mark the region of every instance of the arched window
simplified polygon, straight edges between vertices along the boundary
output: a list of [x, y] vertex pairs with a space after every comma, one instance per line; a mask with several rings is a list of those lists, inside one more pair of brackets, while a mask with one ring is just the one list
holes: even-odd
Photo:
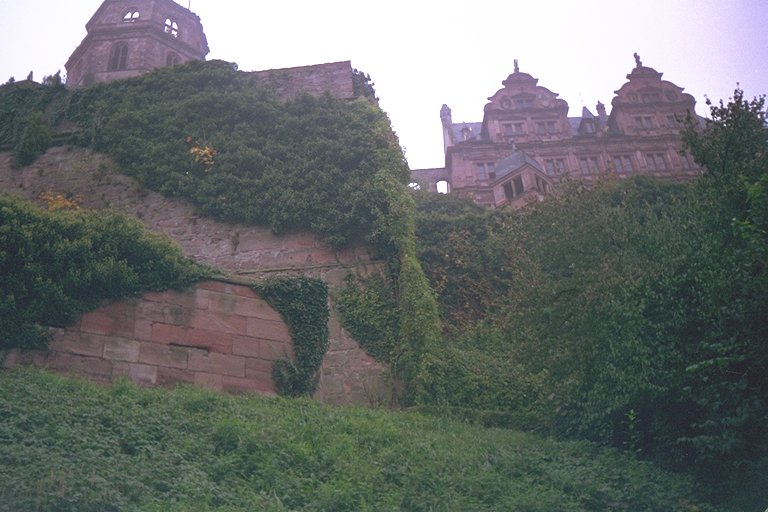
[[108, 71], [118, 71], [127, 69], [128, 47], [127, 43], [118, 43], [113, 46], [107, 68]]
[[178, 65], [182, 62], [180, 58], [176, 53], [170, 52], [167, 56], [166, 61], [166, 65], [169, 66], [173, 66]]
[[123, 18], [123, 22], [128, 23], [134, 22], [138, 20], [140, 17], [140, 13], [139, 11], [134, 9], [130, 9], [124, 16]]
[[164, 29], [165, 33], [169, 34], [174, 37], [178, 37], [179, 33], [179, 27], [177, 23], [173, 20], [169, 18], [165, 19]]

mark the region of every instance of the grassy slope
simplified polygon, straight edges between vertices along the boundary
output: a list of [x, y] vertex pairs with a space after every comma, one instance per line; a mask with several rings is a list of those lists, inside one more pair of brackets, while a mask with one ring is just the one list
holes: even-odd
[[191, 388], [141, 390], [123, 381], [108, 388], [34, 371], [0, 372], [0, 511], [109, 511], [284, 510], [533, 511], [620, 510], [645, 511], [702, 510], [681, 505], [692, 493], [685, 481], [622, 455], [583, 443], [561, 443], [511, 431], [491, 430], [411, 413], [395, 413], [357, 408], [330, 408], [310, 401], [227, 396]]

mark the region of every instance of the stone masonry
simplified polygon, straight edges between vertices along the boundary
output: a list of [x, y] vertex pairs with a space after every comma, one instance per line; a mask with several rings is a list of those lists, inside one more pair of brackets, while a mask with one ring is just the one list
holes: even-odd
[[[349, 272], [368, 273], [380, 269], [380, 263], [373, 260], [363, 246], [334, 252], [312, 234], [300, 233], [277, 236], [266, 227], [225, 224], [200, 216], [188, 202], [167, 198], [143, 188], [134, 180], [119, 173], [109, 158], [83, 149], [57, 147], [50, 150], [32, 165], [22, 169], [11, 169], [9, 153], [0, 153], [0, 191], [14, 192], [36, 202], [44, 191], [75, 198], [83, 207], [99, 209], [108, 208], [139, 218], [149, 229], [163, 233], [178, 243], [186, 255], [199, 262], [214, 266], [230, 274], [234, 280], [245, 282], [270, 274], [307, 275], [323, 279], [332, 288], [338, 285]], [[133, 301], [116, 303], [85, 316], [79, 325], [58, 332], [51, 355], [45, 357], [40, 354], [15, 355], [7, 360], [31, 358], [28, 362], [54, 369], [68, 369], [101, 380], [126, 375], [137, 382], [161, 384], [173, 380], [169, 374], [176, 375], [176, 380], [201, 384], [220, 389], [248, 389], [247, 375], [229, 370], [220, 373], [203, 371], [199, 365], [216, 363], [240, 365], [245, 354], [227, 353], [233, 336], [249, 336], [254, 332], [223, 332], [225, 341], [195, 350], [194, 345], [210, 342], [211, 338], [194, 331], [207, 325], [199, 319], [211, 314], [210, 307], [194, 314], [187, 308], [184, 314], [198, 319], [172, 328], [157, 319], [161, 313], [191, 304], [217, 291], [199, 288], [174, 298], [169, 294], [164, 306], [140, 306]], [[331, 307], [330, 344], [321, 368], [320, 383], [315, 398], [327, 403], [378, 403], [387, 400], [386, 369], [366, 354], [342, 327]], [[146, 357], [148, 343], [163, 345], [167, 357], [185, 350], [188, 367], [149, 365], [141, 359], [142, 346]], [[104, 322], [111, 314], [113, 324], [139, 322], [132, 329], [125, 327], [113, 332], [91, 332], [92, 318]], [[219, 318], [213, 323], [242, 328], [244, 314], [233, 319]], [[138, 348], [140, 359], [127, 361], [110, 359], [109, 354], [127, 351], [131, 359]], [[248, 291], [233, 293], [236, 301], [255, 300]], [[81, 343], [86, 354], [56, 349], [63, 346], [71, 347]], [[156, 321], [155, 333], [146, 334], [146, 321]], [[142, 318], [143, 308], [155, 309], [153, 318]], [[141, 300], [152, 303], [163, 302], [151, 294]], [[271, 392], [271, 386], [260, 382], [258, 392]], [[262, 372], [270, 359], [259, 359]], [[208, 350], [207, 357], [199, 350]]]

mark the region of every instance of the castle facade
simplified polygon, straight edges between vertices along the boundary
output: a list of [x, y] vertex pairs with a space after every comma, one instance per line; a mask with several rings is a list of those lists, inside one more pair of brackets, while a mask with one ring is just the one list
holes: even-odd
[[585, 107], [579, 117], [568, 117], [568, 104], [555, 93], [538, 84], [538, 79], [520, 71], [516, 61], [514, 72], [502, 83], [503, 87], [490, 97], [481, 122], [453, 123], [449, 106], [443, 105], [440, 114], [443, 131], [445, 158], [445, 168], [413, 170], [413, 180], [423, 188], [436, 193], [440, 182], [452, 193], [471, 198], [479, 204], [491, 207], [507, 205], [518, 207], [544, 196], [564, 177], [591, 181], [606, 173], [622, 177], [643, 174], [665, 179], [687, 179], [702, 173], [690, 156], [682, 152], [681, 127], [689, 113], [696, 119], [694, 98], [680, 87], [662, 79], [662, 73], [644, 65], [636, 53], [636, 66], [627, 77], [628, 81], [615, 93], [610, 114], [602, 103], [597, 103], [595, 115]]
[[86, 25], [87, 35], [71, 56], [66, 64], [68, 86], [76, 88], [107, 81], [136, 76], [156, 68], [175, 65], [194, 60], [203, 60], [210, 51], [199, 16], [171, 0], [105, 0]]

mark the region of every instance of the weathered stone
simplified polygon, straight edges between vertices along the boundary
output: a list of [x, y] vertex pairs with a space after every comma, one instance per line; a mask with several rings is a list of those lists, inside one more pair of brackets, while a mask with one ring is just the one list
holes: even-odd
[[222, 375], [211, 374], [202, 372], [196, 372], [194, 375], [194, 384], [211, 389], [218, 390], [223, 390], [222, 379]]
[[238, 377], [245, 377], [245, 360], [243, 357], [214, 353], [206, 354], [198, 351], [194, 351], [189, 354], [188, 369], [196, 372], [200, 372]]
[[232, 354], [234, 355], [255, 358], [261, 357], [261, 342], [257, 339], [244, 336], [234, 336], [233, 341]]
[[186, 383], [190, 384], [195, 382], [195, 373], [188, 371], [174, 368], [162, 367], [158, 367], [157, 372], [157, 379], [156, 384], [160, 386], [167, 386], [174, 385], [178, 383]]
[[106, 360], [129, 362], [138, 362], [139, 358], [139, 349], [140, 345], [137, 341], [120, 338], [108, 338], [104, 340], [104, 347], [103, 356]]
[[130, 364], [129, 373], [129, 378], [138, 384], [144, 386], [150, 386], [155, 385], [157, 381], [158, 369], [156, 366], [145, 365], [143, 364], [134, 363]]
[[103, 336], [83, 333], [79, 333], [66, 330], [64, 331], [59, 331], [49, 344], [49, 350], [57, 352], [96, 357], [102, 357], [103, 355], [105, 337]]
[[177, 369], [186, 369], [188, 365], [189, 349], [150, 342], [142, 342], [140, 345], [139, 360], [140, 363], [161, 367], [165, 367]]
[[290, 331], [288, 327], [284, 322], [280, 322], [268, 320], [264, 320], [255, 318], [247, 318], [247, 329], [246, 334], [251, 337], [287, 343], [291, 343], [292, 339]]

